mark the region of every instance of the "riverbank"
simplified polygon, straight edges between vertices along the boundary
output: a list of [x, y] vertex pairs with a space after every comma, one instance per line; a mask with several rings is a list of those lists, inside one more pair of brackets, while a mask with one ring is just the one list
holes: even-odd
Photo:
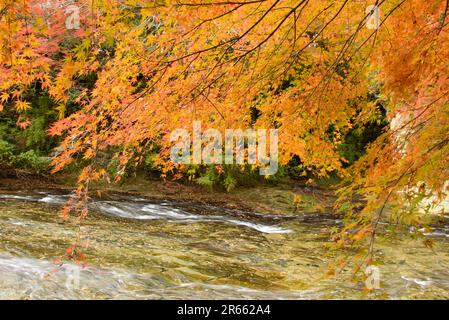
[[[148, 199], [157, 200], [180, 201], [213, 205], [231, 209], [239, 209], [256, 212], [261, 212], [277, 214], [292, 214], [331, 213], [334, 202], [336, 198], [332, 190], [306, 185], [291, 181], [274, 185], [261, 185], [253, 187], [237, 188], [229, 192], [215, 190], [192, 183], [186, 184], [174, 181], [149, 180], [139, 177], [126, 179], [123, 183], [99, 184], [93, 185], [91, 189], [93, 196], [98, 198], [107, 197], [109, 193], [120, 193], [126, 195], [143, 197]], [[76, 175], [59, 175], [52, 177], [45, 177], [28, 176], [21, 178], [0, 178], [0, 189], [18, 190], [25, 189], [31, 190], [36, 189], [69, 191], [76, 187]]]

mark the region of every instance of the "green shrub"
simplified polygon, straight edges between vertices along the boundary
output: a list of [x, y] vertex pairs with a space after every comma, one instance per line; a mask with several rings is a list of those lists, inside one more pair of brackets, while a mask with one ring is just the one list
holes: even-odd
[[[199, 175], [201, 176], [194, 181], [200, 185], [205, 186], [212, 189], [214, 185], [218, 183], [219, 178], [218, 174], [217, 174], [214, 166], [209, 166], [205, 172]], [[195, 169], [192, 173], [192, 168], [187, 172], [190, 174], [194, 174], [196, 170]]]
[[231, 174], [227, 173], [222, 183], [225, 188], [228, 192], [234, 189], [238, 184], [238, 182]]
[[228, 191], [228, 192], [240, 186], [247, 187], [251, 187], [263, 182], [269, 182], [274, 183], [278, 182], [282, 179], [283, 173], [279, 175], [277, 174], [267, 179], [259, 175], [259, 169], [249, 165], [242, 166], [238, 165], [222, 165], [220, 171], [218, 171], [215, 165], [196, 167], [195, 170], [188, 170], [188, 174], [199, 176], [195, 181], [199, 184], [211, 188], [216, 187]]
[[9, 143], [3, 140], [0, 140], [0, 164], [10, 164], [12, 160], [13, 156], [13, 146]]
[[31, 122], [30, 126], [24, 131], [25, 139], [25, 143], [27, 148], [37, 149], [44, 150], [47, 143], [48, 145], [46, 130], [46, 124], [45, 117], [40, 117], [34, 118]]
[[118, 174], [119, 168], [119, 159], [117, 158], [112, 158], [107, 165], [107, 169], [106, 169], [109, 175], [114, 176]]
[[41, 174], [47, 172], [49, 168], [51, 161], [50, 157], [40, 157], [35, 150], [30, 150], [22, 153], [14, 157], [13, 162], [14, 165], [19, 168], [30, 169], [34, 170], [36, 173]]

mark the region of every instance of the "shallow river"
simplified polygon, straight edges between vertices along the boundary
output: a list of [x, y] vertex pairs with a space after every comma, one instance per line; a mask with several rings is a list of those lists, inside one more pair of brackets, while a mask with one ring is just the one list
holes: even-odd
[[92, 200], [90, 214], [81, 227], [88, 263], [83, 269], [74, 264], [56, 265], [55, 261], [74, 241], [78, 228], [74, 222], [64, 221], [60, 216], [60, 207], [70, 196], [44, 190], [29, 192], [0, 191], [0, 299], [102, 299], [106, 298], [123, 299], [271, 299], [408, 298], [449, 298], [449, 226], [434, 229], [429, 235], [435, 243], [433, 250], [423, 246], [422, 241], [403, 236], [378, 244], [379, 253], [384, 257], [380, 270], [380, 288], [366, 294], [363, 281], [350, 281], [347, 273], [335, 278], [326, 276], [327, 265], [335, 258], [326, 248], [330, 238], [324, 230], [342, 222], [328, 216], [308, 215], [279, 216], [260, 213], [250, 213], [201, 205], [170, 202], [152, 202], [145, 199], [116, 195], [104, 200]]

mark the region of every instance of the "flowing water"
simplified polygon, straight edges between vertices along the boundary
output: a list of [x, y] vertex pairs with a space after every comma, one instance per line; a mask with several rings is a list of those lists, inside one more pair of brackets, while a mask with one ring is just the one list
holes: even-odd
[[433, 249], [426, 248], [420, 240], [414, 240], [407, 236], [400, 236], [378, 244], [379, 254], [384, 256], [380, 270], [380, 288], [366, 293], [363, 281], [352, 281], [345, 275], [334, 277], [326, 276], [326, 271], [335, 254], [328, 250], [329, 236], [324, 230], [342, 222], [328, 216], [312, 215], [298, 215], [282, 216], [225, 209], [210, 206], [171, 202], [153, 202], [146, 199], [117, 195], [101, 200], [91, 200], [89, 215], [80, 228], [89, 261], [83, 268], [69, 262], [62, 265], [54, 263], [73, 242], [79, 228], [73, 221], [64, 221], [60, 216], [60, 206], [71, 196], [47, 190], [28, 192], [1, 191], [0, 196], [0, 299], [227, 299], [328, 299], [351, 298], [449, 298], [449, 227], [442, 227], [429, 234], [436, 243]]

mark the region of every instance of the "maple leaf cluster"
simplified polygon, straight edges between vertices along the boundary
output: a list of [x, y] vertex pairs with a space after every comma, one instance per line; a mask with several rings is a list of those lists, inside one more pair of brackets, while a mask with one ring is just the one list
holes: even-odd
[[[337, 173], [348, 182], [341, 190], [342, 198], [352, 197], [356, 193], [362, 193], [370, 200], [365, 210], [370, 220], [384, 201], [395, 199], [393, 191], [423, 183], [442, 198], [449, 173], [448, 133], [449, 125], [449, 64], [448, 1], [434, 0], [333, 1], [287, 0], [247, 0], [243, 1], [169, 0], [146, 1], [122, 0], [70, 1], [81, 8], [80, 30], [66, 30], [62, 3], [42, 7], [43, 1], [20, 1], [0, 0], [0, 110], [11, 107], [24, 115], [31, 105], [23, 98], [27, 89], [38, 81], [57, 103], [61, 119], [51, 127], [49, 134], [63, 136], [62, 151], [54, 160], [54, 171], [61, 170], [76, 159], [83, 159], [87, 168], [80, 177], [80, 184], [86, 188], [89, 181], [107, 176], [95, 162], [102, 152], [112, 152], [122, 169], [117, 172], [118, 178], [130, 162], [140, 162], [146, 149], [155, 144], [159, 146], [158, 162], [165, 174], [184, 169], [169, 162], [170, 131], [180, 128], [191, 130], [193, 121], [202, 121], [204, 129], [249, 128], [277, 128], [279, 132], [279, 159], [282, 165], [297, 155], [309, 170], [319, 176]], [[405, 118], [395, 129], [388, 125], [356, 163], [348, 167], [338, 151], [343, 136], [355, 127], [379, 119], [379, 108], [367, 94], [373, 83], [381, 84], [383, 99], [388, 102], [387, 115], [389, 119]], [[75, 100], [80, 109], [68, 116], [64, 110], [76, 80], [89, 74], [96, 74], [94, 85], [83, 90]], [[380, 7], [379, 29], [366, 28], [366, 23], [373, 15], [365, 9], [370, 4]], [[24, 127], [29, 124], [24, 119], [20, 125]], [[332, 140], [328, 135], [332, 127]]]

